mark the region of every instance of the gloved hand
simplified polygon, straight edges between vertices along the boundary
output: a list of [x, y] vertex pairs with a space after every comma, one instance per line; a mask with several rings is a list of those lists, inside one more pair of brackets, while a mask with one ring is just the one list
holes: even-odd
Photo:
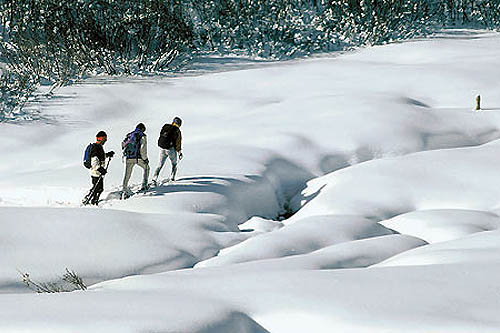
[[112, 157], [116, 154], [115, 153], [114, 151], [110, 151], [105, 154], [107, 158], [108, 157]]
[[179, 154], [179, 159], [182, 160], [183, 158], [183, 154], [181, 151]]
[[147, 164], [149, 164], [149, 159], [144, 159], [143, 161]]
[[107, 170], [105, 168], [101, 167], [96, 170], [100, 173], [100, 174], [104, 176], [105, 174], [106, 176]]

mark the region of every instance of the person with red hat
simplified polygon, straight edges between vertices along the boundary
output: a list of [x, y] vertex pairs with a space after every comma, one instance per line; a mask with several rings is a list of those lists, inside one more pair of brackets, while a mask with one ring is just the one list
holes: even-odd
[[103, 131], [99, 131], [96, 136], [96, 142], [92, 146], [90, 150], [90, 159], [91, 165], [89, 171], [93, 185], [88, 195], [86, 196], [85, 200], [89, 203], [94, 205], [98, 205], [99, 198], [104, 189], [104, 184], [103, 179], [107, 172], [105, 165], [106, 165], [105, 161], [106, 157], [113, 157], [115, 153], [112, 151], [105, 153], [103, 147], [107, 140], [107, 134]]

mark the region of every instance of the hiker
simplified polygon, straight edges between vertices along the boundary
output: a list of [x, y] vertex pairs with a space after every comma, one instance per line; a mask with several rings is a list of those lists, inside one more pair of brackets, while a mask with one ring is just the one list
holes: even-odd
[[153, 184], [156, 185], [157, 184], [157, 180], [161, 170], [165, 163], [167, 156], [170, 160], [172, 167], [171, 173], [169, 179], [171, 181], [175, 181], [175, 175], [176, 177], [178, 157], [180, 161], [183, 157], [181, 150], [181, 144], [182, 138], [180, 128], [182, 121], [179, 117], [175, 117], [171, 124], [165, 124], [162, 128], [160, 132], [160, 136], [158, 140], [158, 145], [160, 149], [160, 161], [158, 166], [154, 173], [153, 180]]
[[131, 194], [131, 192], [128, 188], [128, 183], [134, 166], [139, 165], [143, 170], [143, 178], [141, 190], [148, 190], [148, 179], [150, 170], [148, 157], [147, 154], [147, 140], [145, 132], [146, 128], [143, 123], [139, 123], [133, 132], [128, 133], [122, 143], [123, 154], [125, 159], [125, 169], [122, 187], [122, 198], [125, 198]]
[[93, 186], [87, 195], [84, 200], [84, 204], [98, 205], [99, 198], [104, 189], [103, 179], [107, 172], [105, 161], [106, 157], [112, 158], [116, 154], [112, 151], [105, 153], [103, 147], [107, 140], [107, 134], [103, 131], [99, 131], [96, 136], [96, 142], [87, 147], [85, 159], [85, 165], [89, 170]]

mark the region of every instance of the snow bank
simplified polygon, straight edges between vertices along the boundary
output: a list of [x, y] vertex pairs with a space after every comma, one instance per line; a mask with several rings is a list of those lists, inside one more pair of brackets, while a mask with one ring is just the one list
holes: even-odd
[[[352, 268], [367, 267], [379, 263], [384, 260], [398, 254], [420, 246], [426, 245], [427, 243], [417, 238], [403, 235], [388, 235], [345, 242], [324, 247], [318, 250], [302, 254], [250, 261], [231, 266], [233, 271], [249, 271], [298, 270], [310, 270], [331, 269]], [[215, 267], [219, 265], [230, 263], [231, 254], [226, 254], [226, 250], [222, 250], [225, 258], [216, 260], [212, 259], [197, 264], [195, 268], [204, 267]]]
[[[490, 144], [478, 147], [422, 152], [400, 157], [372, 161], [335, 172], [311, 181], [306, 189], [293, 200], [296, 205], [305, 204], [291, 220], [294, 221], [307, 216], [330, 214], [356, 214], [380, 221], [416, 210], [457, 209], [491, 211], [498, 207], [500, 194], [500, 177], [498, 177], [498, 165], [500, 165], [500, 140]], [[306, 199], [312, 195], [316, 196], [314, 200]]]
[[392, 232], [379, 224], [366, 219], [354, 216], [315, 216], [300, 220], [293, 224], [288, 225], [276, 231], [256, 236], [234, 246], [223, 250], [215, 257], [197, 265], [202, 266], [221, 265], [273, 258], [283, 257], [307, 253], [332, 245], [354, 240], [391, 234]]
[[22, 279], [18, 271], [29, 272], [34, 281], [55, 281], [68, 268], [77, 272], [87, 284], [129, 275], [140, 274], [190, 267], [199, 261], [211, 257], [221, 248], [232, 245], [250, 236], [229, 228], [222, 218], [205, 214], [142, 214], [99, 209], [11, 208], [4, 207], [0, 209], [0, 221], [2, 221], [2, 231], [0, 238], [0, 290], [8, 290], [21, 285]]
[[273, 231], [279, 229], [283, 227], [283, 223], [277, 221], [266, 219], [259, 217], [255, 216], [247, 221], [239, 225], [240, 230], [247, 232], [251, 231], [262, 232], [268, 232]]
[[488, 232], [481, 232], [455, 240], [433, 244], [417, 249], [402, 253], [379, 264], [378, 266], [426, 265], [466, 263], [473, 266], [480, 263], [487, 264], [496, 264], [500, 262], [500, 231], [490, 231]]
[[491, 230], [497, 230], [500, 226], [500, 219], [498, 215], [492, 212], [457, 209], [438, 209], [436, 210], [427, 210], [415, 211], [399, 215], [391, 219], [379, 222], [383, 225], [400, 233], [414, 236], [425, 240], [430, 243], [441, 242], [460, 238], [474, 233]]
[[[150, 332], [165, 331], [166, 326], [170, 332], [197, 333], [227, 333], [242, 332], [261, 333], [268, 332], [248, 316], [222, 301], [217, 302], [211, 297], [192, 297], [180, 292], [159, 293], [155, 291], [132, 291], [119, 293], [109, 292], [98, 293], [92, 292], [45, 295], [15, 295], [2, 295], [2, 299], [10, 306], [3, 308], [0, 317], [0, 330], [4, 332], [18, 331], [22, 321], [22, 330], [41, 332]], [[197, 313], [196, 318], [191, 317], [193, 312]]]
[[[10, 304], [0, 312], [0, 330], [20, 328], [19, 323], [26, 323], [25, 328], [40, 328], [55, 331], [75, 327], [75, 331], [114, 331], [121, 332], [152, 331], [162, 328], [177, 332], [215, 332], [218, 327], [227, 328], [222, 322], [242, 323], [231, 327], [226, 331], [243, 332], [251, 327], [260, 333], [261, 327], [270, 332], [329, 332], [333, 330], [344, 332], [382, 332], [393, 331], [424, 332], [436, 330], [440, 332], [497, 332], [500, 324], [497, 314], [499, 303], [497, 292], [498, 286], [496, 274], [500, 268], [498, 264], [479, 264], [471, 271], [465, 264], [453, 265], [386, 267], [363, 269], [308, 271], [256, 271], [252, 273], [233, 271], [233, 266], [190, 270], [125, 278], [96, 285], [91, 291], [55, 295], [3, 295], [4, 304]], [[242, 320], [230, 319], [240, 312]]]

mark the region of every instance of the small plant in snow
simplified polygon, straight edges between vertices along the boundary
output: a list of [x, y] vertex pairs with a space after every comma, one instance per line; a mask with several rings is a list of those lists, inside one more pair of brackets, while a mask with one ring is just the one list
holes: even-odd
[[76, 287], [77, 289], [81, 290], [85, 290], [88, 288], [87, 287], [84, 283], [82, 278], [75, 272], [66, 268], [66, 273], [63, 275], [62, 280]]
[[69, 292], [77, 290], [86, 290], [87, 287], [80, 276], [75, 272], [66, 268], [66, 273], [61, 277], [61, 281], [55, 282], [38, 282], [31, 279], [29, 273], [18, 272], [22, 275], [23, 282], [28, 288], [39, 293], [50, 293]]

